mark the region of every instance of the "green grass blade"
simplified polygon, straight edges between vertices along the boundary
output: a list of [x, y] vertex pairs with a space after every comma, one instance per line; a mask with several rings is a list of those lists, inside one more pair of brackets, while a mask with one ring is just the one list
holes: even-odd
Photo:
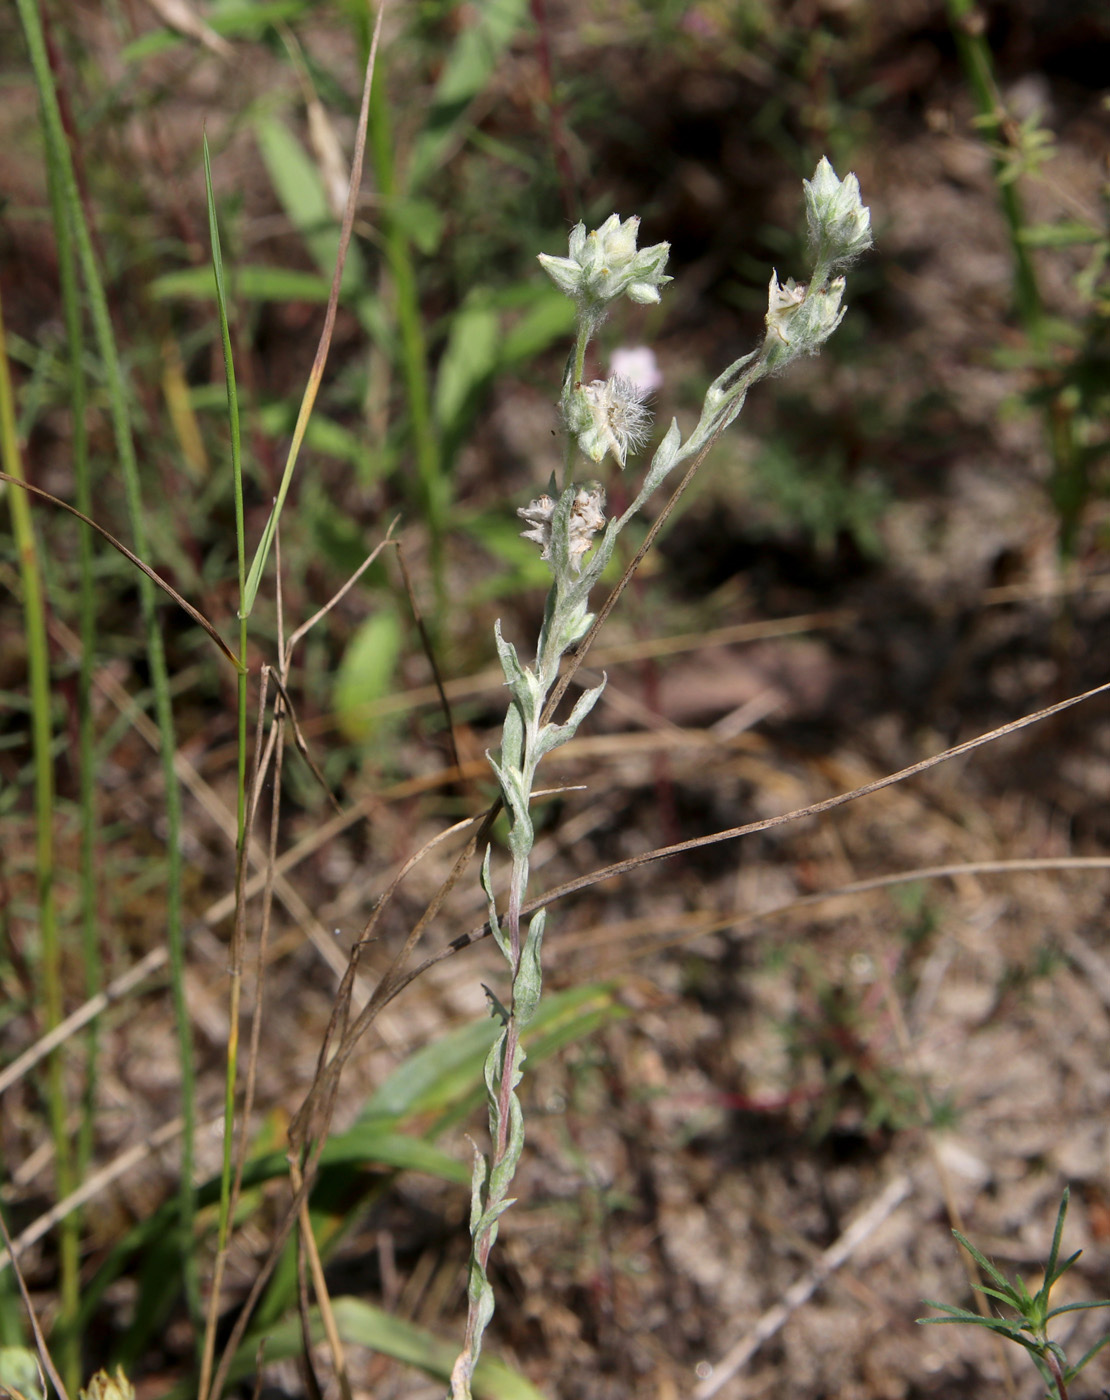
[[[182, 862], [180, 797], [174, 765], [175, 746], [169, 681], [161, 634], [156, 617], [154, 588], [149, 579], [140, 572], [139, 589], [160, 742], [167, 828], [167, 935], [170, 957], [172, 994], [178, 1037], [184, 1129], [182, 1137], [179, 1195], [180, 1258], [192, 1315], [199, 1319], [199, 1282], [192, 1248], [195, 1117], [195, 1086], [191, 1032], [185, 996], [182, 903]], [[136, 554], [146, 554], [146, 529], [126, 386], [99, 267], [77, 185], [35, 0], [17, 0], [40, 103], [47, 155], [58, 180], [77, 251], [106, 382], [106, 388]]]
[[1070, 1188], [1065, 1187], [1061, 1197], [1055, 1224], [1051, 1248], [1045, 1271], [1045, 1282], [1043, 1288], [1046, 1297], [1053, 1283], [1079, 1256], [1078, 1252], [1061, 1268], [1057, 1271], [1057, 1264], [1066, 1214], [1070, 1198]]
[[[287, 217], [301, 235], [318, 269], [329, 278], [336, 264], [340, 241], [340, 231], [329, 209], [323, 182], [317, 166], [291, 131], [274, 116], [259, 116], [254, 123], [259, 147], [270, 180]], [[367, 277], [365, 264], [358, 246], [352, 244], [347, 253], [341, 285], [342, 294], [349, 297], [366, 285]]]
[[399, 334], [397, 347], [409, 418], [409, 428], [416, 469], [417, 498], [429, 532], [431, 563], [437, 599], [437, 617], [441, 615], [445, 599], [443, 571], [443, 546], [452, 489], [446, 478], [432, 411], [430, 379], [424, 327], [410, 236], [399, 213], [405, 194], [394, 161], [393, 141], [384, 84], [377, 83], [371, 93], [369, 136], [378, 185], [385, 202], [386, 218], [384, 247], [395, 296], [395, 308]]
[[951, 1232], [959, 1242], [968, 1252], [983, 1271], [989, 1275], [998, 1285], [1003, 1292], [1004, 1298], [1016, 1307], [1018, 1303], [1018, 1295], [1009, 1280], [963, 1235], [955, 1229]]
[[[482, 1091], [482, 1070], [488, 1051], [500, 1030], [493, 1018], [466, 1024], [411, 1054], [369, 1098], [356, 1122], [365, 1125], [383, 1118], [401, 1118], [412, 1115], [439, 1115], [469, 1101], [472, 1095]], [[533, 1062], [538, 1062], [561, 1046], [588, 1035], [597, 1025], [626, 1014], [618, 1001], [614, 984], [594, 983], [550, 995], [541, 1004], [523, 1041]]]
[[217, 1237], [217, 1250], [202, 1357], [200, 1394], [206, 1396], [215, 1346], [223, 1270], [229, 1241], [233, 1206], [232, 1176], [236, 1087], [238, 1079], [240, 972], [246, 839], [248, 735], [247, 615], [243, 606], [246, 580], [245, 518], [239, 409], [217, 213], [213, 189], [210, 153], [206, 133], [202, 140], [210, 246], [223, 351], [235, 508], [237, 565], [239, 594], [239, 671], [237, 679], [237, 740], [236, 933], [232, 943], [228, 1022], [230, 1030], [226, 1054], [224, 1097], [224, 1125]]
[[[413, 1323], [392, 1316], [360, 1299], [341, 1297], [332, 1301], [334, 1315], [342, 1340], [349, 1345], [363, 1346], [418, 1369], [446, 1385], [457, 1347]], [[238, 1350], [229, 1367], [228, 1380], [240, 1381], [256, 1372], [259, 1364], [259, 1344], [263, 1342], [262, 1365], [300, 1356], [303, 1344], [300, 1320], [294, 1317], [249, 1337]], [[474, 1393], [478, 1400], [546, 1400], [524, 1377], [492, 1357], [481, 1361], [474, 1376]], [[168, 1390], [164, 1400], [187, 1400], [194, 1391], [187, 1381]], [[318, 1308], [310, 1310], [310, 1334], [316, 1344], [324, 1338]]]
[[[61, 953], [55, 902], [53, 736], [49, 651], [39, 552], [27, 494], [17, 488], [8, 491], [13, 536], [20, 562], [29, 679], [36, 824], [35, 859], [41, 966], [40, 983], [46, 1029], [53, 1030], [62, 1019]], [[78, 1303], [78, 1239], [72, 1227], [61, 1234], [61, 1295], [59, 1365], [69, 1389], [73, 1393], [81, 1379], [78, 1338], [74, 1328]], [[63, 1073], [63, 1057], [60, 1049], [51, 1053], [46, 1064], [46, 1097], [55, 1154], [55, 1174], [59, 1198], [73, 1190], [73, 1157], [68, 1128], [68, 1105]], [[14, 403], [2, 314], [0, 307], [0, 459], [9, 475], [23, 480], [23, 468], [17, 440]]]
[[409, 165], [407, 184], [414, 193], [440, 165], [448, 150], [457, 144], [469, 105], [484, 89], [492, 77], [499, 60], [528, 14], [528, 0], [482, 0], [471, 7], [475, 18], [463, 27], [438, 80], [423, 130], [415, 145]]
[[329, 351], [342, 278], [353, 225], [356, 195], [361, 179], [365, 139], [370, 108], [375, 64], [383, 11], [379, 10], [366, 67], [347, 205], [339, 241], [336, 264], [323, 328], [312, 368], [299, 411], [277, 498], [267, 522], [248, 574], [241, 610], [243, 616], [249, 616], [255, 601], [262, 574], [268, 559], [308, 422], [313, 409]]
[[[245, 265], [235, 268], [234, 287], [236, 297], [244, 301], [262, 301], [327, 303], [331, 284], [326, 277], [310, 272], [273, 267]], [[149, 295], [158, 300], [186, 299], [209, 302], [216, 296], [210, 268], [194, 267], [163, 274], [153, 280], [148, 289]]]
[[1110, 1333], [1092, 1346], [1075, 1365], [1068, 1368], [1066, 1379], [1070, 1381], [1074, 1376], [1081, 1372], [1092, 1359], [1110, 1343]]
[[[79, 870], [80, 954], [86, 998], [93, 998], [101, 989], [103, 972], [99, 941], [97, 862], [98, 844], [95, 731], [92, 701], [93, 666], [96, 641], [96, 584], [94, 578], [94, 532], [83, 526], [78, 539], [80, 657], [77, 680], [77, 752], [80, 843]], [[58, 253], [59, 281], [67, 344], [67, 379], [72, 421], [72, 448], [77, 508], [88, 515], [92, 507], [92, 489], [86, 423], [83, 318], [73, 243], [65, 213], [63, 192], [54, 164], [48, 161], [47, 170], [52, 224]], [[71, 1185], [82, 1180], [92, 1159], [98, 1084], [99, 1018], [91, 1018], [83, 1038], [84, 1069], [79, 1126], [74, 1147]], [[59, 1225], [62, 1265], [63, 1314], [58, 1332], [69, 1339], [62, 1346], [79, 1360], [83, 1341], [79, 1325], [78, 1268], [82, 1213], [76, 1210]], [[76, 1374], [65, 1377], [72, 1391], [79, 1378]], [[59, 1194], [69, 1194], [60, 1179]]]

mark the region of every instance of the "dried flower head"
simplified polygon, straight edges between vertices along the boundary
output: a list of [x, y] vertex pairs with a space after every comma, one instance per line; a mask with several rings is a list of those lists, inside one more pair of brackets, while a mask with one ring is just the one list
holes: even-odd
[[522, 538], [539, 543], [542, 547], [541, 559], [550, 559], [551, 524], [555, 503], [551, 497], [545, 494], [530, 502], [529, 506], [518, 508], [517, 515], [529, 524], [529, 529], [520, 533]]
[[592, 546], [594, 535], [605, 527], [606, 520], [604, 509], [606, 502], [606, 493], [599, 483], [593, 482], [586, 488], [580, 488], [576, 494], [572, 505], [568, 535], [569, 555], [576, 572], [580, 572], [582, 559]]
[[[604, 490], [598, 482], [577, 490], [571, 507], [568, 529], [568, 556], [575, 572], [580, 572], [582, 560], [593, 544], [593, 536], [605, 526], [604, 508], [606, 499]], [[517, 511], [518, 515], [529, 524], [530, 528], [522, 533], [522, 537], [540, 544], [542, 549], [541, 559], [551, 560], [552, 528], [556, 502], [545, 494]]]
[[768, 332], [773, 332], [786, 344], [790, 343], [789, 325], [798, 309], [804, 302], [807, 288], [804, 284], [796, 284], [793, 278], [788, 278], [785, 284], [779, 284], [777, 276], [777, 271], [773, 271], [768, 290], [768, 309], [765, 319]]
[[768, 369], [779, 369], [798, 355], [816, 353], [839, 325], [845, 313], [842, 303], [845, 284], [841, 276], [822, 286], [796, 285], [792, 278], [780, 285], [774, 272], [769, 285], [768, 310], [765, 319], [767, 329], [761, 361]]

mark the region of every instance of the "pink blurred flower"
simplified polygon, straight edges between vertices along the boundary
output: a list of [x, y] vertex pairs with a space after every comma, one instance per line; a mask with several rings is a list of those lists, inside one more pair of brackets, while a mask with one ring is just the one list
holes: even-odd
[[611, 375], [630, 382], [645, 396], [659, 389], [663, 382], [663, 376], [652, 350], [645, 346], [619, 347], [612, 353], [610, 365]]

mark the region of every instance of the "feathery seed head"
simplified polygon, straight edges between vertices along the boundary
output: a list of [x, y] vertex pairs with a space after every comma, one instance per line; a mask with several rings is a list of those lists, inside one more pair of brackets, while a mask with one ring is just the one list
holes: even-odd
[[646, 443], [650, 431], [651, 413], [644, 404], [648, 392], [620, 374], [578, 386], [570, 397], [567, 414], [569, 431], [575, 436], [580, 450], [592, 461], [598, 464], [609, 451], [623, 471], [629, 451], [636, 452]]

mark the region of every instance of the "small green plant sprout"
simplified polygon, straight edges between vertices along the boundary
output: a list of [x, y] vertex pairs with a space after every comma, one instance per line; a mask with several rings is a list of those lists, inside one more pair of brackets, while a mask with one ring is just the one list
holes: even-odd
[[[546, 911], [542, 908], [521, 928], [534, 836], [530, 810], [537, 768], [543, 756], [570, 740], [600, 697], [606, 681], [582, 693], [562, 723], [552, 717], [570, 679], [559, 671], [568, 651], [587, 648], [595, 621], [589, 610], [589, 595], [612, 556], [618, 535], [682, 461], [689, 464], [671, 507], [721, 433], [737, 418], [750, 386], [802, 355], [815, 354], [840, 323], [845, 282], [838, 272], [871, 244], [870, 219], [854, 175], [839, 180], [825, 158], [804, 186], [813, 273], [805, 286], [771, 277], [763, 344], [728, 367], [709, 387], [697, 425], [684, 442], [676, 420], [663, 435], [630, 505], [620, 516], [605, 520], [606, 493], [600, 481], [574, 479], [580, 463], [589, 478], [607, 455], [622, 468], [647, 442], [649, 426], [645, 387], [617, 371], [607, 379], [586, 381], [586, 350], [615, 300], [625, 296], [641, 305], [659, 303], [670, 245], [637, 248], [639, 220], [612, 215], [591, 233], [580, 223], [570, 233], [568, 257], [539, 255], [544, 270], [575, 305], [576, 337], [567, 362], [559, 405], [566, 438], [562, 479], [517, 512], [527, 526], [523, 536], [539, 545], [552, 577], [533, 665], [526, 665], [496, 625], [496, 645], [510, 696], [498, 758], [490, 758], [509, 820], [508, 846], [511, 861], [506, 908], [497, 909], [488, 847], [481, 867], [491, 932], [508, 965], [512, 993], [505, 1002], [488, 991], [490, 1007], [502, 1028], [485, 1064], [491, 1146], [487, 1155], [475, 1151], [470, 1220], [471, 1248], [465, 1340], [451, 1376], [451, 1400], [470, 1400], [474, 1369], [495, 1304], [487, 1266], [524, 1144], [524, 1119], [516, 1089], [522, 1075], [521, 1031], [535, 1013], [541, 996], [541, 946]], [[637, 557], [641, 557], [670, 510], [664, 506]], [[604, 618], [627, 579], [633, 564], [599, 615]]]
[[1049, 1303], [1051, 1290], [1059, 1279], [1080, 1257], [1082, 1250], [1059, 1262], [1059, 1250], [1070, 1193], [1065, 1187], [1058, 1213], [1050, 1252], [1041, 1286], [1032, 1296], [1020, 1276], [1012, 1283], [958, 1230], [953, 1230], [954, 1236], [996, 1286], [974, 1285], [984, 1294], [1005, 1304], [1018, 1314], [1017, 1318], [987, 1317], [953, 1305], [927, 1300], [925, 1304], [946, 1314], [942, 1317], [918, 1318], [918, 1324], [964, 1324], [984, 1327], [1018, 1344], [1028, 1352], [1047, 1386], [1046, 1395], [1061, 1400], [1068, 1400], [1067, 1386], [1110, 1340], [1110, 1333], [1090, 1348], [1077, 1364], [1069, 1365], [1062, 1347], [1048, 1337], [1048, 1324], [1054, 1317], [1067, 1312], [1110, 1307], [1110, 1300], [1069, 1303], [1051, 1309]]

